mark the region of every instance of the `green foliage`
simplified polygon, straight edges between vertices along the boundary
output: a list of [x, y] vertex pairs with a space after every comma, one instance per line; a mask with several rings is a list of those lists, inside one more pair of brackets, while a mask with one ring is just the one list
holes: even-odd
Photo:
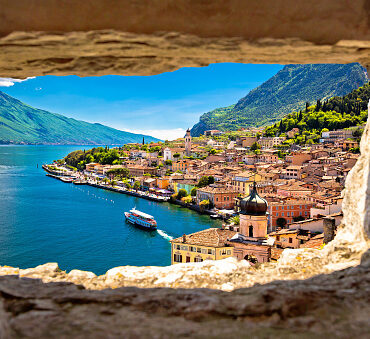
[[179, 158], [180, 156], [180, 154], [178, 153], [176, 153], [174, 154], [173, 155], [174, 158]]
[[199, 181], [197, 185], [198, 188], [199, 186], [199, 188], [207, 186], [214, 183], [214, 177], [212, 176], [202, 176]]
[[237, 216], [233, 216], [235, 217], [230, 218], [230, 222], [235, 225], [239, 225], [240, 223], [240, 217], [238, 214]]
[[177, 193], [177, 199], [180, 200], [184, 197], [188, 196], [187, 195], [187, 191], [184, 189], [180, 189]]
[[206, 209], [210, 206], [210, 202], [207, 198], [207, 200], [202, 200], [199, 204], [200, 208], [202, 209]]
[[128, 178], [130, 173], [129, 174], [129, 170], [126, 168], [115, 168], [107, 171], [107, 175], [109, 176], [118, 177], [122, 179], [123, 178]]
[[360, 152], [360, 148], [358, 147], [353, 147], [355, 148], [351, 148], [350, 147], [349, 152], [356, 154], [359, 154]]
[[[213, 110], [202, 115], [199, 122], [192, 128], [191, 132], [194, 137], [204, 133], [205, 130], [212, 129], [217, 129], [223, 131], [237, 130], [241, 127], [268, 125], [280, 120], [285, 114], [302, 109], [306, 107], [306, 102], [315, 102], [320, 97], [320, 110], [324, 107], [322, 99], [340, 95], [344, 95], [356, 88], [366, 83], [367, 79], [364, 68], [358, 64], [337, 65], [333, 64], [311, 64], [306, 65], [287, 65], [275, 75], [261, 85], [251, 91], [234, 105]], [[308, 103], [307, 109], [310, 107]], [[335, 110], [334, 106], [331, 110]]]
[[165, 165], [170, 166], [172, 165], [172, 160], [168, 159], [166, 160], [165, 161]]
[[[265, 136], [272, 136], [290, 131], [294, 127], [298, 128], [299, 132], [294, 139], [288, 139], [283, 144], [292, 143], [302, 144], [309, 143], [314, 143], [318, 141], [322, 132], [331, 130], [347, 128], [352, 126], [361, 125], [365, 123], [367, 119], [367, 104], [370, 98], [370, 83], [367, 84], [342, 97], [334, 97], [323, 102], [319, 110], [314, 106], [308, 108], [307, 112], [300, 113], [294, 112], [288, 115], [279, 122], [265, 129]], [[357, 128], [354, 132], [354, 136], [358, 138], [361, 136], [361, 128]]]
[[262, 148], [261, 147], [257, 142], [256, 142], [255, 142], [251, 145], [250, 150], [252, 151], [256, 151]]
[[197, 187], [193, 187], [191, 190], [190, 195], [192, 196], [196, 196], [197, 189], [195, 188]]
[[186, 197], [182, 197], [181, 200], [183, 202], [186, 204], [188, 204], [192, 203], [192, 197], [190, 196], [184, 196]]
[[141, 185], [139, 181], [135, 181], [133, 185], [133, 189], [136, 190], [138, 190], [139, 189]]
[[97, 147], [87, 151], [80, 150], [69, 153], [64, 159], [67, 165], [71, 166], [76, 167], [81, 170], [83, 170], [86, 164], [90, 163], [92, 159], [101, 164], [108, 164], [112, 165], [115, 161], [119, 159], [119, 152], [115, 149], [109, 150], [111, 149], [101, 147]]

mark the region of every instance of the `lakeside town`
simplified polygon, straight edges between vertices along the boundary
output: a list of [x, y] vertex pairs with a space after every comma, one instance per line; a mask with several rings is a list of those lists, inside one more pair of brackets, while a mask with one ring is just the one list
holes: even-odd
[[342, 192], [347, 175], [359, 157], [359, 139], [361, 135], [361, 125], [344, 129], [322, 132], [319, 142], [302, 145], [289, 142], [299, 131], [295, 128], [287, 132], [286, 136], [264, 137], [264, 128], [249, 128], [230, 133], [217, 130], [206, 130], [203, 136], [192, 138], [188, 128], [185, 137], [173, 141], [127, 144], [121, 147], [97, 147], [87, 151], [76, 151], [50, 165], [43, 165], [48, 174], [64, 181], [90, 185], [156, 201], [174, 203], [225, 221], [221, 228], [211, 228], [171, 240], [171, 264], [186, 262], [201, 262], [205, 260], [218, 260], [233, 256], [239, 259], [245, 259], [252, 263], [276, 261], [285, 248], [320, 248], [333, 239], [336, 228], [342, 220]]

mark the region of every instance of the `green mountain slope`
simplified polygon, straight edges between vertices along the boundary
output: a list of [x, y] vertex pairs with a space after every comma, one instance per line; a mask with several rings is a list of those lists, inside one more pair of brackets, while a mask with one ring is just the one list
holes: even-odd
[[213, 110], [202, 115], [199, 122], [193, 126], [191, 132], [193, 136], [198, 136], [208, 129], [231, 130], [236, 130], [241, 127], [256, 126], [271, 124], [279, 120], [286, 114], [304, 107], [306, 102], [316, 102], [317, 99], [323, 100], [331, 97], [344, 95], [367, 82], [367, 77], [365, 69], [360, 64], [349, 64], [345, 65], [331, 64], [310, 64], [308, 65], [288, 65], [271, 78], [256, 88], [250, 91], [245, 97], [241, 99], [234, 105]]
[[121, 131], [96, 123], [95, 124], [77, 120], [43, 110], [34, 108], [0, 91], [0, 144], [18, 143], [33, 144], [89, 144], [102, 145], [123, 144], [131, 142], [141, 142], [144, 136], [146, 142], [154, 141], [158, 141], [158, 139], [148, 136]]
[[[302, 144], [318, 142], [323, 130], [333, 130], [362, 125], [366, 123], [368, 116], [368, 104], [370, 97], [370, 84], [369, 83], [352, 91], [348, 94], [341, 97], [337, 96], [325, 101], [318, 101], [313, 105], [302, 111], [290, 113], [278, 122], [273, 125], [266, 128], [264, 134], [266, 136], [287, 136], [286, 132], [290, 131], [294, 128], [298, 128], [298, 132], [293, 139], [296, 144]], [[285, 143], [289, 143], [288, 139]]]

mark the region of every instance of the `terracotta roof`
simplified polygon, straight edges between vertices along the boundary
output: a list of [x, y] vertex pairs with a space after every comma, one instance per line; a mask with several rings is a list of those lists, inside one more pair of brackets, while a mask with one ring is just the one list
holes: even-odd
[[[237, 232], [228, 230], [224, 230], [217, 228], [212, 228], [190, 234], [186, 236], [186, 240], [183, 244], [194, 245], [214, 247], [225, 247], [227, 240], [232, 238]], [[171, 242], [179, 242], [183, 243], [183, 236], [175, 239], [171, 240]]]
[[324, 235], [323, 233], [312, 238], [304, 244], [301, 245], [300, 248], [314, 248], [318, 249], [319, 248], [323, 245]]
[[236, 190], [232, 188], [218, 187], [209, 187], [209, 186], [207, 187], [200, 188], [196, 191], [200, 192], [209, 193], [221, 193], [225, 194], [230, 193], [234, 193], [238, 194], [239, 192]]

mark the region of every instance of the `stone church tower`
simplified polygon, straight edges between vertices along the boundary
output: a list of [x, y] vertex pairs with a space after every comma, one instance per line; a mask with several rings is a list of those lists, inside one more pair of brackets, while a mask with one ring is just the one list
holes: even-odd
[[188, 128], [186, 132], [185, 139], [185, 150], [186, 156], [190, 156], [191, 154], [191, 140], [190, 129]]
[[261, 240], [266, 238], [267, 234], [267, 215], [266, 213], [268, 205], [266, 200], [262, 198], [258, 195], [256, 187], [256, 183], [254, 181], [253, 188], [249, 195], [245, 198], [241, 200], [240, 207], [240, 233], [246, 237], [252, 240]]

